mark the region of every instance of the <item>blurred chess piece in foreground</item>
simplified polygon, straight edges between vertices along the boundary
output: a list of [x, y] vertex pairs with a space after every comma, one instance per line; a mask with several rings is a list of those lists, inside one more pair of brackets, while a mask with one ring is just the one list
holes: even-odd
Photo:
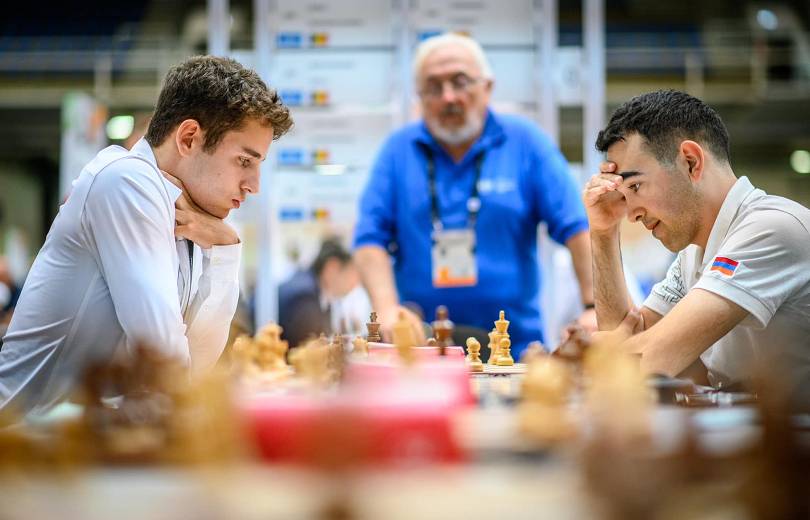
[[353, 347], [352, 354], [358, 357], [368, 357], [369, 354], [368, 341], [360, 336], [357, 336], [352, 342]]
[[392, 331], [393, 341], [400, 358], [404, 364], [409, 365], [414, 362], [414, 354], [413, 349], [416, 345], [413, 329], [410, 322], [403, 311], [399, 311], [399, 320], [394, 324]]
[[543, 446], [573, 439], [578, 433], [568, 405], [574, 386], [574, 379], [570, 369], [561, 361], [546, 355], [537, 355], [530, 358], [521, 388], [521, 401], [518, 407], [518, 419], [520, 430], [530, 442]]

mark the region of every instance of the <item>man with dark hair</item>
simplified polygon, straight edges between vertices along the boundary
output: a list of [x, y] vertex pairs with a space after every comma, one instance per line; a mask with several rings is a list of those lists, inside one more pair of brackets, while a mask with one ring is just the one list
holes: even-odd
[[283, 328], [285, 336], [293, 348], [309, 338], [324, 333], [328, 334], [334, 332], [331, 317], [331, 305], [351, 292], [359, 283], [359, 276], [353, 263], [351, 255], [337, 239], [327, 239], [322, 244], [319, 252], [309, 269], [296, 272], [290, 279], [282, 284], [279, 289], [279, 325]]
[[[599, 327], [595, 340], [618, 345], [621, 351], [640, 354], [642, 370], [674, 376], [685, 373], [720, 387], [750, 383], [756, 364], [779, 367], [801, 397], [810, 387], [810, 253], [810, 210], [794, 202], [756, 189], [745, 176], [737, 179], [730, 165], [728, 132], [718, 114], [703, 102], [684, 93], [668, 90], [638, 96], [618, 108], [597, 140], [596, 147], [607, 154], [607, 161], [584, 188], [583, 196], [589, 218], [594, 259], [595, 300]], [[664, 280], [656, 285], [640, 310], [633, 309], [624, 284], [620, 250], [619, 222], [623, 216], [648, 228], [669, 250], [679, 253]]]
[[114, 145], [103, 150], [81, 171], [28, 275], [0, 355], [0, 409], [9, 407], [18, 412], [43, 411], [65, 397], [87, 365], [108, 360], [122, 348], [123, 356], [139, 344], [148, 345], [185, 362], [194, 373], [211, 368], [223, 350], [238, 298], [238, 272], [241, 244], [236, 232], [222, 220], [249, 195], [259, 192], [259, 167], [272, 141], [282, 136], [292, 124], [288, 109], [258, 75], [231, 59], [202, 56], [189, 59], [169, 70], [145, 138], [136, 143], [130, 151]]

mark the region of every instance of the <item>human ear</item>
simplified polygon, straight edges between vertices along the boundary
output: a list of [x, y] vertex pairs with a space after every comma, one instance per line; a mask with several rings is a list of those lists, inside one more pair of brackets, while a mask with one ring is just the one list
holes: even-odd
[[198, 122], [193, 119], [186, 119], [179, 124], [175, 133], [176, 146], [180, 155], [185, 156], [189, 155], [195, 145], [195, 141], [201, 142], [202, 134], [202, 130]]
[[688, 170], [689, 177], [694, 181], [701, 180], [705, 167], [705, 155], [703, 149], [697, 142], [690, 140], [684, 140], [680, 145], [679, 154], [682, 158]]

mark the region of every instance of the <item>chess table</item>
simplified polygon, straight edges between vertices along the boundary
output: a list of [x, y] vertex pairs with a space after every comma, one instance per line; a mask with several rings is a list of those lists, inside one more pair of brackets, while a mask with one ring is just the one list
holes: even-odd
[[[205, 471], [160, 467], [104, 467], [75, 472], [64, 478], [50, 473], [11, 478], [0, 473], [0, 518], [57, 518], [105, 519], [185, 518], [282, 519], [307, 518], [413, 519], [428, 518], [596, 518], [598, 509], [586, 490], [577, 447], [558, 449], [528, 444], [518, 432], [516, 406], [525, 367], [518, 364], [512, 367], [490, 367], [483, 373], [465, 375], [473, 405], [458, 406], [451, 419], [452, 431], [465, 456], [448, 462], [403, 458], [399, 464], [387, 466], [373, 465], [262, 463], [253, 462]], [[660, 404], [653, 413], [656, 448], [665, 451], [678, 441], [677, 426], [687, 413], [702, 427], [700, 441], [707, 448], [720, 452], [748, 443], [759, 434], [753, 409], [749, 406], [695, 410]], [[348, 449], [352, 436], [335, 438]], [[420, 452], [417, 443], [408, 449]]]

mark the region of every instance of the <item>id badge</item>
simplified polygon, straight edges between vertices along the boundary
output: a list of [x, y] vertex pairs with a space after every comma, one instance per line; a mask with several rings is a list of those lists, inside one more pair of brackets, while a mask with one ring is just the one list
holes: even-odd
[[433, 286], [438, 288], [475, 286], [477, 282], [477, 264], [475, 256], [475, 231], [470, 229], [436, 230], [433, 234], [432, 259], [432, 270]]

